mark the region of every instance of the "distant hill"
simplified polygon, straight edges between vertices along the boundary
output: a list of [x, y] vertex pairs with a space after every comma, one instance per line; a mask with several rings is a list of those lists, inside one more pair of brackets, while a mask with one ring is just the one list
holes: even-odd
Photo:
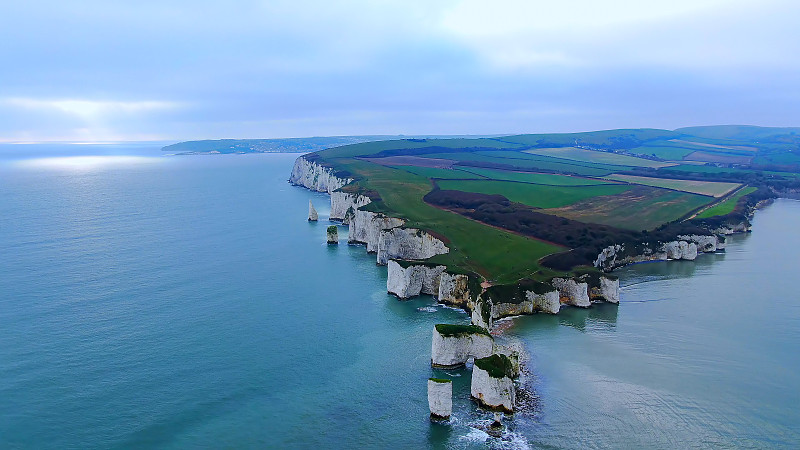
[[[179, 154], [222, 154], [245, 153], [283, 153], [313, 152], [344, 145], [378, 141], [396, 140], [412, 138], [425, 138], [429, 136], [377, 135], [363, 135], [359, 136], [341, 136], [267, 139], [229, 139], [186, 141], [162, 147], [163, 151]], [[443, 136], [455, 138], [464, 136]]]

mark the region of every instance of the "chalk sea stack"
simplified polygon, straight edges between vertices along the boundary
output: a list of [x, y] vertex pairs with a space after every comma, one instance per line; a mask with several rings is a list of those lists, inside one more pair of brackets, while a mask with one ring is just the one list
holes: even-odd
[[448, 420], [452, 412], [452, 381], [448, 379], [429, 378], [428, 383], [428, 398], [431, 420]]
[[495, 411], [513, 413], [515, 398], [515, 388], [513, 382], [513, 364], [507, 356], [502, 354], [494, 354], [485, 358], [475, 359], [472, 373], [471, 388], [471, 397], [477, 401], [480, 406]]
[[309, 206], [308, 221], [318, 221], [318, 214], [311, 201], [310, 199], [309, 202]]
[[327, 228], [327, 243], [330, 244], [338, 244], [338, 227], [334, 225], [332, 225]]

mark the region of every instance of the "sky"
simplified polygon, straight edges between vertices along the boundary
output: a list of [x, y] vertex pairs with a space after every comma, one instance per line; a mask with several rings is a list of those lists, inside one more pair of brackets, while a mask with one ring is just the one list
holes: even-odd
[[672, 129], [684, 126], [719, 124], [800, 126], [800, 3], [795, 0], [672, 0], [541, 1], [537, 0], [205, 1], [26, 0], [0, 5], [0, 142], [170, 140], [382, 134], [502, 134], [648, 127]]

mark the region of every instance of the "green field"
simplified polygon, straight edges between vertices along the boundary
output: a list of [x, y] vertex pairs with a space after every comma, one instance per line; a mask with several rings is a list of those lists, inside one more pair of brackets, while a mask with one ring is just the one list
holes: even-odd
[[642, 146], [630, 150], [630, 152], [643, 155], [651, 155], [665, 160], [678, 161], [682, 160], [683, 157], [695, 151], [694, 149], [672, 146]]
[[723, 201], [705, 210], [695, 217], [699, 219], [717, 216], [726, 215], [733, 212], [740, 198], [757, 190], [757, 188], [751, 187], [746, 187], [741, 189]]
[[585, 222], [603, 224], [636, 231], [654, 229], [662, 224], [679, 219], [696, 209], [712, 201], [710, 197], [680, 192], [642, 186], [638, 186], [620, 194], [600, 197], [595, 197], [564, 207], [551, 209], [542, 211], [549, 213]]
[[428, 178], [451, 179], [482, 179], [486, 177], [469, 171], [457, 169], [446, 169], [411, 166], [392, 166], [393, 168], [405, 171]]
[[674, 163], [662, 162], [607, 152], [587, 150], [578, 148], [568, 147], [564, 148], [536, 149], [526, 150], [524, 152], [538, 155], [584, 162], [622, 166], [660, 168], [676, 164]]
[[521, 169], [530, 170], [541, 170], [565, 173], [572, 173], [585, 176], [603, 176], [624, 169], [618, 166], [604, 167], [596, 164], [571, 162], [567, 160], [534, 155], [519, 152], [494, 151], [486, 152], [440, 153], [424, 155], [433, 158], [451, 159], [459, 161], [474, 161], [479, 163], [502, 164]]
[[677, 190], [692, 193], [717, 197], [722, 197], [740, 186], [738, 183], [733, 183], [702, 181], [670, 179], [617, 174], [613, 174], [605, 178], [614, 180], [655, 187]]
[[458, 167], [463, 171], [472, 173], [488, 179], [523, 182], [527, 183], [558, 186], [589, 186], [607, 184], [612, 184], [612, 182], [600, 179], [578, 177], [574, 176], [525, 172], [518, 172], [502, 170], [467, 167]]
[[525, 183], [489, 180], [442, 180], [437, 183], [441, 189], [486, 194], [499, 194], [512, 201], [538, 208], [556, 208], [572, 204], [585, 199], [598, 196], [619, 194], [632, 188], [626, 185], [569, 186], [558, 186], [538, 185]]
[[382, 200], [380, 205], [370, 204], [364, 209], [377, 210], [408, 219], [407, 226], [429, 230], [446, 238], [450, 253], [436, 256], [429, 261], [481, 274], [488, 279], [501, 283], [510, 283], [544, 269], [535, 262], [544, 256], [565, 250], [561, 247], [484, 225], [452, 212], [441, 210], [425, 203], [422, 199], [432, 188], [427, 178], [371, 163], [352, 159], [326, 160], [339, 168], [358, 174], [362, 177], [359, 183], [362, 187], [379, 191]]
[[[755, 191], [755, 187], [732, 191], [740, 185], [793, 189], [800, 185], [800, 170], [786, 173], [799, 161], [800, 129], [727, 126], [689, 128], [672, 131], [648, 129], [603, 131], [582, 133], [521, 135], [495, 138], [403, 139], [347, 145], [314, 153], [308, 157], [333, 168], [337, 174], [357, 180], [344, 190], [369, 193], [375, 201], [363, 208], [407, 219], [407, 226], [424, 229], [443, 239], [452, 252], [432, 258], [429, 262], [448, 265], [450, 271], [473, 271], [494, 282], [507, 283], [526, 277], [546, 277], [556, 273], [539, 265], [540, 258], [567, 249], [468, 219], [468, 215], [511, 230], [564, 243], [577, 250], [549, 260], [579, 255], [583, 262], [551, 267], [570, 267], [586, 263], [597, 246], [610, 239], [638, 239], [704, 224], [685, 219], [700, 210], [700, 219], [730, 213], [741, 197]], [[679, 164], [634, 157], [629, 154], [653, 155], [663, 160], [677, 161], [694, 151], [750, 155], [757, 164], [728, 167], [683, 162]], [[462, 193], [443, 193], [438, 204], [466, 215], [435, 207], [422, 200], [435, 187]], [[417, 167], [436, 164], [423, 158], [438, 158], [456, 161], [453, 169]], [[464, 193], [498, 194], [518, 204], [512, 205]], [[584, 243], [566, 238], [567, 227], [581, 233], [592, 238]], [[547, 217], [542, 220], [541, 213], [577, 220], [583, 224]], [[589, 223], [611, 226], [619, 229], [594, 227]], [[369, 160], [378, 157], [388, 167]], [[602, 230], [592, 237], [589, 229]], [[717, 205], [713, 196], [723, 199]]]

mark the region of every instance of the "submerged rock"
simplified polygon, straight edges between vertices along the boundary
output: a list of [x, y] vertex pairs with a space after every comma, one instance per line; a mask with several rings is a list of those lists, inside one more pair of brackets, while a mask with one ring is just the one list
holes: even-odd
[[476, 359], [472, 372], [471, 389], [471, 395], [482, 407], [496, 411], [513, 413], [515, 398], [515, 389], [512, 378], [512, 364], [508, 357], [502, 354], [495, 354], [485, 358]]
[[444, 420], [448, 419], [452, 413], [452, 381], [448, 379], [442, 379], [430, 378], [428, 381], [428, 399], [431, 419], [440, 420]]
[[313, 205], [312, 201], [310, 199], [309, 201], [309, 206], [308, 221], [318, 221], [318, 214]]
[[332, 225], [327, 228], [327, 243], [330, 244], [338, 244], [338, 227], [334, 225]]
[[494, 340], [486, 329], [472, 325], [460, 325], [436, 324], [433, 331], [431, 355], [431, 363], [433, 367], [450, 368], [465, 364], [469, 358], [481, 358], [491, 355], [494, 350]]

